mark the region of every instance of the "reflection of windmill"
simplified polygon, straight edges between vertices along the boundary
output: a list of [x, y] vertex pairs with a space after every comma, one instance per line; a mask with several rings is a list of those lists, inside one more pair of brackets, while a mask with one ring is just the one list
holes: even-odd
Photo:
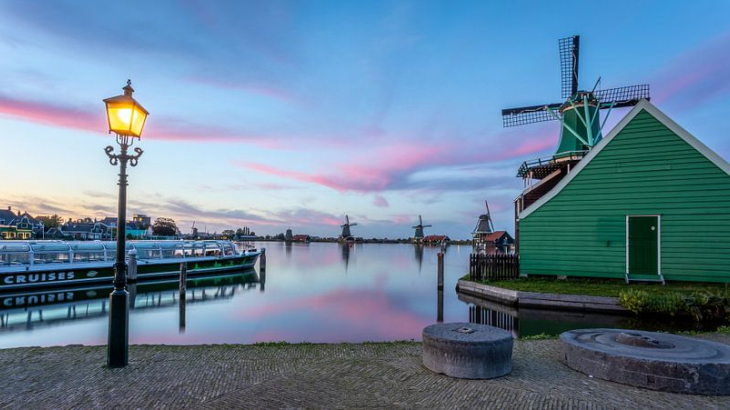
[[432, 225], [423, 225], [423, 223], [421, 215], [419, 215], [419, 221], [418, 225], [414, 226], [411, 228], [415, 228], [415, 232], [414, 237], [413, 239], [415, 243], [420, 243], [422, 242], [424, 237], [424, 233], [423, 228], [428, 227], [432, 227]]
[[[579, 46], [579, 35], [559, 40], [559, 50], [561, 69], [562, 103], [544, 104], [502, 110], [504, 127], [509, 127], [545, 121], [558, 120], [561, 124], [561, 128], [559, 144], [555, 154], [549, 157], [525, 161], [519, 168], [517, 176], [522, 177], [526, 187], [522, 194], [515, 200], [515, 211], [517, 215], [555, 187], [570, 171], [602, 138], [602, 131], [608, 116], [613, 108], [634, 106], [642, 99], [649, 99], [649, 84], [644, 84], [608, 89], [596, 89], [600, 82], [600, 77], [592, 91], [578, 90]], [[519, 250], [519, 221], [515, 220], [516, 245]], [[603, 109], [609, 109], [602, 122], [599, 113]]]
[[350, 250], [350, 246], [346, 244], [340, 246], [343, 248], [341, 249], [342, 253], [342, 259], [345, 265], [346, 271], [347, 273], [348, 264], [349, 266]]
[[417, 243], [415, 247], [414, 245], [415, 251], [415, 258], [418, 263], [419, 270], [419, 274], [421, 272], [424, 253], [424, 248], [422, 244], [421, 243]]
[[341, 225], [342, 231], [340, 238], [340, 240], [350, 241], [354, 241], [354, 238], [351, 233], [350, 227], [355, 226], [357, 226], [357, 223], [350, 223], [349, 216], [345, 214], [345, 224]]

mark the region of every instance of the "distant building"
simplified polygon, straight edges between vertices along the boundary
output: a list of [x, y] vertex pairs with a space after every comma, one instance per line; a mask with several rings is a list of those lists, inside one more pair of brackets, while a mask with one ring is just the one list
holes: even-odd
[[132, 220], [136, 226], [140, 229], [146, 229], [152, 225], [151, 221], [151, 217], [141, 214], [134, 214]]
[[478, 250], [483, 251], [488, 254], [509, 254], [514, 252], [514, 240], [510, 234], [506, 231], [502, 230], [500, 231], [496, 231], [489, 234], [485, 235], [480, 238], [481, 249]]
[[292, 241], [293, 237], [292, 231], [291, 229], [287, 229], [285, 234], [285, 238], [283, 238], [287, 241]]
[[[96, 240], [109, 239], [109, 234], [110, 230], [108, 226], [100, 222], [88, 223], [81, 223], [69, 222], [61, 226], [57, 231], [61, 234], [61, 237], [74, 240]], [[58, 235], [56, 231], [52, 232], [48, 231], [52, 236], [57, 237]]]
[[0, 238], [10, 240], [14, 239], [23, 240], [34, 239], [37, 237], [42, 237], [44, 230], [44, 226], [42, 222], [32, 217], [26, 212], [22, 214], [19, 211], [16, 215], [10, 206], [5, 210], [0, 210]]
[[303, 242], [307, 243], [311, 241], [311, 237], [309, 235], [303, 234], [299, 234], [297, 235], [293, 235], [291, 239], [292, 241], [297, 242]]
[[437, 245], [442, 243], [443, 242], [448, 242], [451, 240], [448, 236], [444, 235], [428, 235], [423, 238], [423, 244]]

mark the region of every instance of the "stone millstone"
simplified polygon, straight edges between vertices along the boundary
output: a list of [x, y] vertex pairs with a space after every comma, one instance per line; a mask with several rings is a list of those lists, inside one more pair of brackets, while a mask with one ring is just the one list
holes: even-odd
[[434, 372], [445, 374], [452, 377], [474, 379], [488, 379], [502, 376], [512, 372], [512, 358], [513, 338], [509, 332], [495, 327], [470, 323], [444, 323], [428, 326], [423, 331], [423, 365]]
[[669, 334], [641, 331], [614, 329], [583, 329], [564, 332], [560, 337], [561, 360], [570, 368], [598, 378], [632, 386], [675, 393], [715, 395], [730, 395], [730, 346], [714, 342]]

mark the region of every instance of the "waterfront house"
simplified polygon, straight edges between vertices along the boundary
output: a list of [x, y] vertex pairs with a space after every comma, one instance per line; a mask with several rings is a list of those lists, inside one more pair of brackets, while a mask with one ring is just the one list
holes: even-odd
[[543, 194], [525, 203], [523, 194], [516, 201], [516, 231], [518, 235], [521, 274], [612, 278], [634, 280], [730, 282], [730, 165], [701, 142], [646, 100], [641, 100], [606, 137], [601, 140], [577, 163], [554, 172], [554, 177], [546, 177], [535, 186], [529, 187], [530, 191], [546, 182], [551, 187]]
[[294, 242], [302, 242], [307, 243], [311, 241], [311, 237], [309, 235], [303, 234], [302, 234], [293, 235], [293, 236], [291, 240]]
[[481, 247], [479, 250], [489, 254], [510, 254], [514, 252], [514, 238], [506, 231], [500, 230], [481, 236], [479, 242]]
[[8, 206], [7, 210], [0, 210], [0, 239], [4, 239], [8, 240], [12, 239], [25, 240], [39, 238], [43, 237], [44, 226], [42, 222], [34, 218], [26, 212], [16, 214], [12, 211], [12, 207]]

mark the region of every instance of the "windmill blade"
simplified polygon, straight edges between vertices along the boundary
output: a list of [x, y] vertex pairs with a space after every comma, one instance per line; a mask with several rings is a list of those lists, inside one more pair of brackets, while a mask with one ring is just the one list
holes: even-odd
[[607, 109], [610, 104], [615, 108], [631, 106], [635, 105], [642, 99], [650, 100], [650, 93], [649, 84], [641, 84], [635, 85], [602, 90], [598, 90], [593, 93], [596, 99], [598, 99], [602, 106], [606, 106]]
[[421, 227], [425, 228], [428, 227], [432, 227], [432, 225], [424, 225]]
[[579, 52], [579, 36], [564, 38], [559, 40], [559, 50], [561, 69], [561, 80], [562, 98], [568, 98], [577, 93], [578, 89], [578, 74]]
[[350, 227], [359, 225], [356, 223], [350, 223], [349, 225]]
[[516, 108], [502, 109], [503, 125], [505, 128], [510, 127], [529, 124], [538, 122], [551, 121], [558, 119], [545, 108], [548, 107], [553, 110], [559, 109], [562, 105], [562, 103], [553, 103], [553, 104], [522, 107]]

